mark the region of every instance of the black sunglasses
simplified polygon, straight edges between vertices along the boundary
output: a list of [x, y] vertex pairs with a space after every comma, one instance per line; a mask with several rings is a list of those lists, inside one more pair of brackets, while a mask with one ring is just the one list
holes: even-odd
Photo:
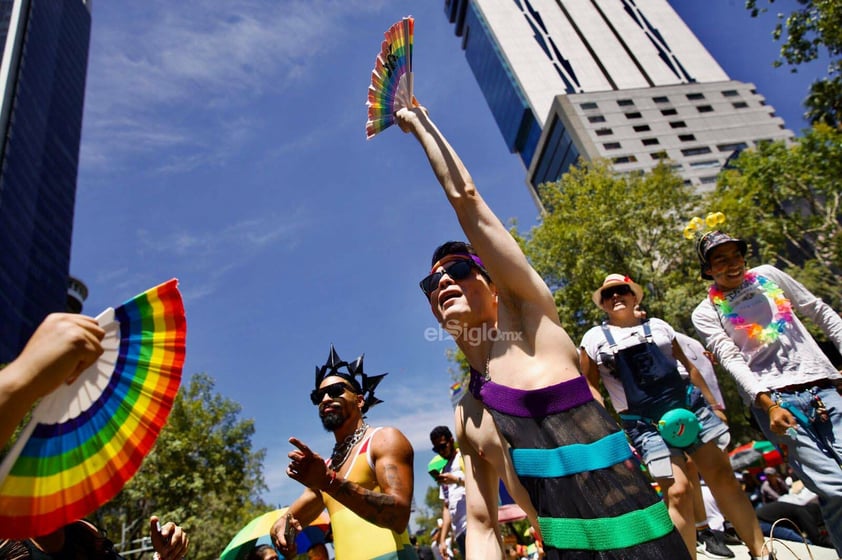
[[630, 286], [626, 285], [616, 285], [606, 289], [601, 292], [601, 301], [607, 300], [617, 295], [623, 296], [631, 294], [632, 290]]
[[441, 278], [445, 273], [452, 279], [457, 281], [462, 280], [468, 277], [472, 268], [477, 267], [476, 263], [471, 260], [458, 260], [445, 266], [443, 272], [433, 272], [420, 281], [420, 288], [428, 299], [433, 291], [437, 288]]
[[314, 405], [319, 405], [326, 394], [332, 398], [337, 398], [343, 394], [346, 390], [353, 391], [353, 389], [348, 385], [340, 381], [312, 391], [310, 395], [311, 401]]

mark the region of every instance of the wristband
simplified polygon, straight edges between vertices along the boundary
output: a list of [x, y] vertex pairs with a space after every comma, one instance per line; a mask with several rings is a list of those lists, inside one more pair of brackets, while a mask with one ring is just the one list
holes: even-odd
[[773, 404], [769, 406], [766, 410], [767, 415], [770, 413], [773, 408], [779, 407], [781, 406], [778, 402], [774, 402]]
[[330, 491], [334, 486], [337, 480], [337, 473], [334, 469], [330, 469], [329, 474], [329, 479], [326, 491]]

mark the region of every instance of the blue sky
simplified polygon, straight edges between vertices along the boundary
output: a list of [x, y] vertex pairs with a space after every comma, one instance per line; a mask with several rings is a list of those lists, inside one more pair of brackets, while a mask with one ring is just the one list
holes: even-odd
[[[389, 372], [377, 394], [386, 402], [369, 412], [370, 423], [397, 425], [416, 448], [416, 496], [420, 502], [430, 481], [423, 468], [432, 456], [427, 433], [437, 424], [452, 424], [446, 351], [454, 345], [447, 339], [428, 341], [424, 330], [437, 327], [416, 284], [427, 271], [431, 250], [442, 241], [463, 237], [416, 141], [393, 128], [365, 141], [366, 90], [384, 30], [405, 15], [415, 16], [415, 93], [463, 157], [487, 200], [504, 221], [516, 219], [521, 230], [535, 226], [537, 213], [524, 184], [524, 171], [517, 157], [508, 153], [443, 12], [443, 1], [371, 0], [233, 0], [222, 2], [150, 0], [95, 2], [71, 266], [71, 271], [91, 288], [84, 312], [93, 315], [171, 277], [179, 278], [188, 316], [186, 376], [205, 371], [216, 380], [216, 391], [243, 405], [242, 417], [256, 420], [255, 447], [268, 449], [264, 472], [270, 489], [264, 498], [272, 504], [288, 504], [302, 489], [284, 474], [289, 437], [295, 435], [326, 456], [333, 445], [308, 398], [315, 366], [325, 362], [331, 342], [344, 360], [364, 352], [367, 373]], [[732, 78], [753, 83], [793, 131], [804, 128], [801, 103], [813, 78], [824, 70], [820, 64], [797, 74], [771, 67], [778, 48], [771, 39], [774, 15], [752, 20], [740, 0], [679, 0], [672, 4]], [[782, 11], [796, 2], [778, 0], [774, 8]]]

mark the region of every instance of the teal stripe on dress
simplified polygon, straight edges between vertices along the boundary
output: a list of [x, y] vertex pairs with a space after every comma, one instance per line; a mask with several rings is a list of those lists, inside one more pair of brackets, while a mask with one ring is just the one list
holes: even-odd
[[559, 549], [603, 551], [631, 547], [663, 537], [674, 529], [666, 506], [661, 500], [651, 506], [615, 517], [589, 519], [569, 518], [555, 518], [539, 517], [538, 520], [545, 546], [549, 546]]
[[521, 476], [547, 478], [560, 477], [609, 467], [631, 458], [632, 452], [624, 432], [618, 431], [589, 444], [571, 444], [551, 449], [536, 449], [524, 448], [512, 449], [511, 453], [516, 473]]

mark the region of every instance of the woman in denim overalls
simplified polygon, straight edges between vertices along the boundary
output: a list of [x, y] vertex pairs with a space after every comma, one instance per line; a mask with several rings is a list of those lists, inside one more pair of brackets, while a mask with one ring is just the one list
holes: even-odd
[[[755, 557], [760, 555], [764, 541], [753, 508], [735, 478], [726, 454], [716, 446], [718, 438], [727, 433], [724, 414], [716, 405], [712, 394], [698, 370], [685, 356], [677, 342], [672, 328], [661, 319], [640, 320], [634, 309], [643, 297], [642, 288], [625, 275], [611, 274], [593, 295], [593, 301], [608, 314], [608, 320], [585, 334], [580, 345], [580, 361], [582, 370], [596, 395], [602, 381], [622, 421], [623, 427], [653, 478], [660, 484], [672, 519], [693, 556], [696, 551], [696, 537], [693, 510], [693, 485], [699, 483], [687, 476], [686, 456], [692, 457], [725, 515], [732, 523]], [[659, 422], [670, 418], [664, 414], [683, 408], [692, 412], [677, 428], [664, 423], [659, 431]], [[680, 377], [675, 360], [680, 361], [690, 374], [690, 385]]]

